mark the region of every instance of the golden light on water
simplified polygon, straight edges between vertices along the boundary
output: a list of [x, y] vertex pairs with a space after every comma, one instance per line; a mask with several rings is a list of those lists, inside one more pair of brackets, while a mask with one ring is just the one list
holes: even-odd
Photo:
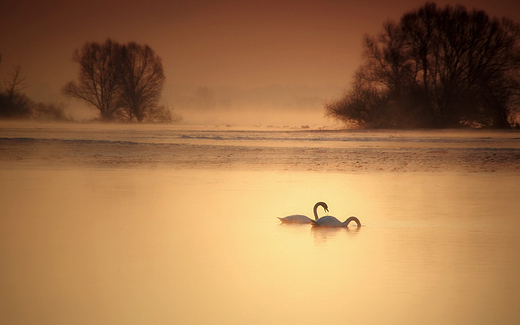
[[[3, 319], [43, 324], [64, 324], [79, 319], [84, 323], [110, 321], [119, 325], [131, 322], [162, 323], [285, 323], [289, 322], [342, 324], [346, 321], [362, 324], [378, 323], [383, 319], [390, 324], [471, 324], [475, 321], [515, 323], [520, 317], [513, 306], [520, 298], [518, 293], [520, 262], [515, 258], [520, 244], [515, 231], [519, 226], [514, 198], [518, 188], [517, 176], [490, 177], [486, 175], [381, 174], [377, 175], [299, 172], [191, 170], [20, 170], [2, 171], [1, 206], [6, 207], [2, 221], [2, 254], [5, 264], [0, 278], [9, 298], [4, 300]], [[283, 226], [276, 217], [296, 213], [312, 214], [312, 206], [316, 200], [326, 200], [332, 214], [343, 220], [352, 215], [358, 216], [364, 225], [359, 229], [314, 229], [307, 225]]]
[[[152, 1], [93, 1], [7, 1], [0, 11], [0, 81], [7, 81], [12, 67], [20, 64], [28, 82], [23, 90], [35, 102], [63, 103], [76, 120], [96, 118], [97, 111], [62, 96], [61, 88], [77, 76], [79, 69], [71, 60], [73, 52], [87, 42], [103, 42], [108, 36], [123, 44], [130, 41], [150, 45], [162, 59], [166, 76], [161, 105], [171, 106], [185, 118], [181, 125], [150, 124], [44, 123], [0, 122], [0, 324], [361, 324], [520, 324], [520, 251], [518, 195], [520, 191], [520, 139], [515, 131], [463, 130], [417, 131], [341, 130], [323, 115], [325, 103], [342, 95], [362, 59], [362, 35], [377, 35], [386, 19], [398, 20], [403, 13], [423, 5], [425, 0], [381, 1]], [[353, 215], [359, 218], [364, 226], [335, 229], [283, 224], [276, 218], [298, 213], [312, 217], [312, 206], [319, 201], [326, 201], [332, 214], [342, 221]], [[470, 11], [473, 7], [520, 22], [520, 2], [461, 0]], [[208, 105], [194, 105], [198, 88], [216, 93]]]

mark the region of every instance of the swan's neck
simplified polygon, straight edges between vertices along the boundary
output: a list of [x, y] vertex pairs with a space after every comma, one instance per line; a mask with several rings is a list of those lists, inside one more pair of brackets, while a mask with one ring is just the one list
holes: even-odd
[[317, 210], [320, 205], [321, 204], [316, 204], [314, 207], [313, 211], [314, 213], [315, 220], [318, 220], [318, 215]]
[[318, 216], [317, 210], [319, 206], [322, 206], [325, 210], [325, 212], [328, 212], [328, 208], [326, 204], [327, 203], [321, 202], [317, 202], [319, 203], [316, 203], [313, 210], [314, 214], [315, 220], [318, 220], [319, 217]]
[[361, 224], [358, 218], [353, 216], [351, 217], [349, 217], [343, 224], [346, 226], [348, 226], [350, 222], [354, 221], [357, 225], [357, 227], [361, 227]]

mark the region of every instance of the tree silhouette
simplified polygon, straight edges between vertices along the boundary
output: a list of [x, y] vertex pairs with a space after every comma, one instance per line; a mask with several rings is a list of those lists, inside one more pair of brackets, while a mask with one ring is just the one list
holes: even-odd
[[5, 89], [0, 92], [0, 117], [11, 118], [25, 118], [30, 115], [33, 103], [26, 95], [21, 92], [26, 86], [26, 77], [21, 72], [21, 66], [19, 65], [14, 67], [13, 71], [8, 80], [4, 82]]
[[95, 42], [85, 44], [81, 50], [74, 51], [73, 60], [80, 64], [79, 83], [70, 82], [63, 89], [64, 94], [74, 98], [81, 99], [94, 106], [100, 111], [102, 120], [124, 119], [129, 121], [135, 118], [139, 123], [146, 119], [153, 121], [173, 121], [168, 107], [158, 105], [165, 78], [161, 60], [148, 45], [140, 45], [133, 42], [122, 45], [108, 38], [103, 45]]
[[462, 6], [439, 8], [433, 3], [428, 3], [416, 10], [405, 14], [398, 23], [387, 21], [383, 26], [383, 30], [377, 37], [365, 36], [364, 43], [365, 62], [356, 73], [351, 91], [347, 92], [344, 98], [327, 104], [327, 113], [346, 122], [365, 127], [395, 127], [400, 128], [421, 127], [436, 128], [470, 126], [505, 128], [512, 126], [514, 115], [519, 111], [520, 29], [519, 25], [507, 19], [489, 18], [485, 12], [474, 10], [469, 12]]
[[120, 52], [121, 73], [119, 81], [121, 89], [120, 100], [120, 105], [125, 112], [129, 120], [134, 117], [140, 122], [151, 113], [157, 111], [159, 101], [165, 78], [161, 60], [148, 45], [141, 45], [131, 42], [121, 47]]
[[96, 42], [86, 43], [81, 50], [76, 50], [73, 55], [73, 61], [80, 65], [79, 83], [69, 82], [63, 89], [63, 93], [68, 96], [83, 100], [97, 108], [100, 111], [102, 120], [113, 120], [114, 114], [118, 109], [118, 103], [120, 88], [119, 80], [121, 71], [120, 56], [120, 45], [108, 38], [102, 45]]

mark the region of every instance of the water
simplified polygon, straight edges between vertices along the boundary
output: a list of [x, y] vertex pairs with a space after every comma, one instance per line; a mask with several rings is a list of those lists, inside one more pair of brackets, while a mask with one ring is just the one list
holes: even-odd
[[[517, 196], [520, 191], [520, 137], [515, 132], [343, 132], [331, 131], [192, 129], [158, 126], [40, 126], [3, 125], [0, 134], [0, 324], [222, 324], [517, 324], [520, 320], [520, 215]], [[306, 225], [282, 226], [276, 217], [298, 213], [312, 215], [312, 207], [316, 201], [326, 201], [332, 214], [343, 220], [354, 214], [364, 225], [359, 229], [316, 229]]]

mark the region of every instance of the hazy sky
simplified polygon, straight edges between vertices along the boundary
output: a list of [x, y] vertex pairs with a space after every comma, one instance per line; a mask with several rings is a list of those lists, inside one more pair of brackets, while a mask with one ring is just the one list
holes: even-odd
[[[388, 19], [398, 20], [402, 14], [425, 4], [423, 0], [369, 0], [359, 1], [309, 0], [211, 1], [201, 0], [97, 1], [54, 1], [3, 0], [0, 10], [0, 51], [2, 58], [0, 69], [0, 80], [4, 80], [14, 65], [20, 64], [27, 79], [26, 93], [35, 100], [61, 100], [60, 89], [67, 82], [77, 78], [78, 66], [71, 62], [72, 52], [88, 41], [103, 42], [108, 36], [121, 43], [132, 41], [149, 44], [163, 60], [167, 83], [162, 96], [168, 99], [176, 85], [206, 86], [211, 87], [227, 86], [247, 88], [268, 86], [272, 84], [342, 89], [348, 87], [353, 72], [361, 63], [361, 41], [364, 33], [375, 34], [381, 30], [382, 23]], [[520, 0], [464, 0], [459, 2], [437, 1], [440, 6], [459, 3], [467, 7], [485, 10], [491, 16], [506, 16], [520, 23]]]

